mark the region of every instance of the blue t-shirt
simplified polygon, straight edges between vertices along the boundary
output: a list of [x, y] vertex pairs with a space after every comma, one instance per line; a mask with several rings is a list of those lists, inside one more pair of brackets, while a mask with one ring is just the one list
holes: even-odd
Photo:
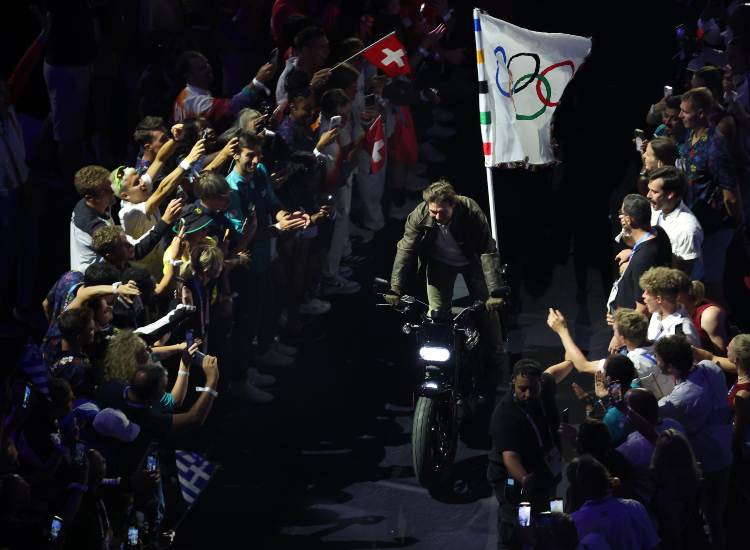
[[[233, 170], [226, 178], [231, 189], [229, 210], [224, 214], [227, 218], [238, 231], [241, 227], [249, 207], [254, 205], [259, 229], [274, 224], [276, 212], [282, 208], [282, 204], [274, 192], [266, 167], [261, 163], [250, 181], [246, 181], [242, 175]], [[252, 260], [249, 267], [253, 272], [264, 272], [270, 268], [271, 258], [271, 239], [255, 239], [252, 246]]]

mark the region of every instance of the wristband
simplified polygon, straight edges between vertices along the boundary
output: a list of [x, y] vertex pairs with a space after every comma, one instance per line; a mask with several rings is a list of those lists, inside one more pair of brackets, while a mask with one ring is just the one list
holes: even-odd
[[88, 486], [84, 484], [75, 482], [73, 482], [68, 484], [67, 489], [70, 490], [75, 490], [84, 493], [88, 492]]
[[418, 49], [419, 53], [425, 58], [429, 58], [430, 57], [430, 53], [428, 49], [427, 49], [422, 46], [421, 45]]
[[122, 285], [122, 282], [117, 281], [112, 284], [112, 294], [116, 295], [119, 293], [117, 292], [118, 288]]
[[180, 376], [189, 376], [190, 372], [189, 370], [185, 371], [181, 370], [178, 370], [177, 375]]
[[271, 91], [270, 90], [264, 83], [260, 82], [257, 78], [253, 78], [252, 85], [257, 88], [259, 88], [264, 91], [267, 95], [270, 95]]
[[215, 389], [208, 387], [197, 387], [196, 386], [195, 391], [200, 392], [205, 392], [209, 394], [215, 398], [218, 397], [218, 393]]
[[177, 267], [183, 264], [184, 263], [183, 260], [177, 259], [175, 260], [171, 259], [167, 261], [170, 262], [168, 263], [174, 267]]
[[182, 170], [186, 172], [190, 171], [191, 167], [191, 164], [189, 163], [184, 159], [180, 162], [179, 166]]

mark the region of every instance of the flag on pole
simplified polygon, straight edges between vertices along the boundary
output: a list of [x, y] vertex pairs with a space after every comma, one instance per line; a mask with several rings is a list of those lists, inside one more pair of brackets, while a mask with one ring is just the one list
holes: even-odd
[[362, 52], [362, 55], [371, 63], [383, 71], [387, 76], [392, 77], [410, 74], [410, 68], [408, 60], [408, 56], [405, 49], [396, 36], [395, 31], [375, 42]]
[[367, 149], [370, 154], [371, 160], [370, 164], [371, 174], [376, 174], [383, 168], [386, 158], [386, 150], [382, 116], [379, 115], [368, 130], [366, 138]]
[[591, 49], [591, 39], [572, 35], [530, 31], [489, 16], [474, 8], [474, 20], [479, 86], [480, 124], [486, 168], [509, 162], [526, 162], [533, 165], [540, 165], [555, 161], [550, 142], [550, 123], [554, 112], [567, 85]]
[[178, 479], [183, 497], [187, 504], [191, 506], [208, 484], [216, 471], [217, 467], [197, 453], [181, 450], [175, 450]]

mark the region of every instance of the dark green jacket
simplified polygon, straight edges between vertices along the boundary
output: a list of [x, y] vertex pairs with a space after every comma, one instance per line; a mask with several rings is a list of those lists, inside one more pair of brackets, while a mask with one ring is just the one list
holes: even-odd
[[[495, 240], [492, 236], [490, 226], [482, 210], [475, 201], [467, 197], [458, 195], [449, 230], [469, 262], [469, 267], [483, 272], [490, 296], [501, 297], [500, 289], [503, 285], [500, 269], [500, 261]], [[403, 291], [415, 260], [418, 259], [418, 270], [426, 268], [438, 230], [437, 223], [430, 215], [427, 202], [422, 202], [407, 218], [403, 237], [398, 243], [391, 278], [391, 287]]]

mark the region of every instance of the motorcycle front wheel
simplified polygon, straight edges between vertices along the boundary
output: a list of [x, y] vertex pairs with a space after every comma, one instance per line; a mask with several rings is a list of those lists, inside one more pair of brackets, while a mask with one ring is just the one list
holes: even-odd
[[416, 406], [413, 420], [412, 439], [412, 460], [415, 473], [418, 482], [432, 493], [444, 488], [449, 480], [456, 452], [457, 436], [456, 416], [450, 395], [436, 399], [425, 397], [419, 397]]

